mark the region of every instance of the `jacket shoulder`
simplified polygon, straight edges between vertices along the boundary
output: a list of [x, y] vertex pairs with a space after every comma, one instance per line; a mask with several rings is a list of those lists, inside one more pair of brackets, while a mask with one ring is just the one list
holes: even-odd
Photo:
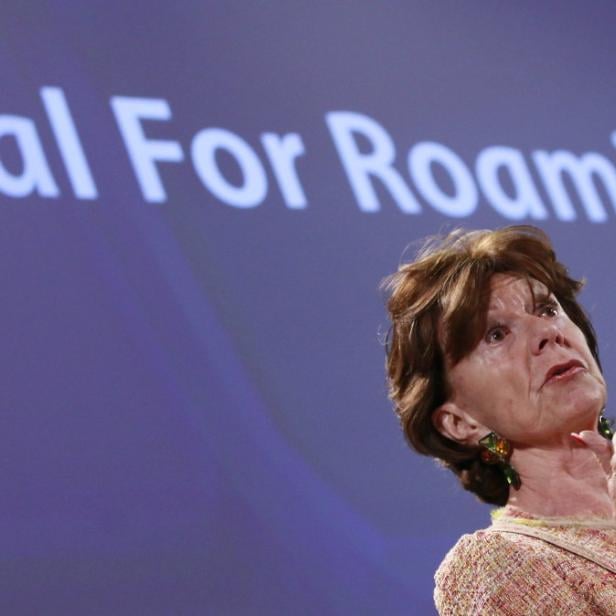
[[481, 530], [471, 534], [463, 535], [446, 556], [436, 572], [434, 598], [438, 611], [442, 616], [457, 615], [504, 614], [554, 614], [566, 612], [553, 611], [554, 608], [565, 609], [571, 614], [581, 614], [580, 608], [584, 609], [579, 600], [555, 569], [552, 560], [546, 553], [546, 547], [542, 542], [514, 535], [486, 530]]

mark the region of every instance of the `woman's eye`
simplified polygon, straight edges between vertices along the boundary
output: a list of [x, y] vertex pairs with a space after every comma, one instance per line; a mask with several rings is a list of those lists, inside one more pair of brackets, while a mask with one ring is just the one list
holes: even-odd
[[539, 307], [539, 315], [549, 317], [554, 317], [558, 315], [558, 306], [554, 303], [549, 303], [543, 305]]
[[489, 344], [494, 344], [500, 342], [505, 339], [506, 333], [506, 329], [502, 326], [497, 326], [492, 328], [487, 332], [486, 337], [486, 342]]

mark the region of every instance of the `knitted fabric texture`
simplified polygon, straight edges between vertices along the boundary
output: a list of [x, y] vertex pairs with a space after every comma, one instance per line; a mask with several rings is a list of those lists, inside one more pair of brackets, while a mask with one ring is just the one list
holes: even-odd
[[[441, 616], [503, 615], [508, 616], [533, 615], [559, 615], [616, 616], [616, 575], [597, 564], [568, 551], [537, 538], [503, 532], [491, 527], [462, 537], [446, 556], [435, 575], [435, 603]], [[572, 518], [542, 518], [522, 512], [512, 507], [506, 507], [493, 513], [494, 519], [541, 528], [557, 538], [589, 550], [601, 560], [616, 568], [616, 523]]]

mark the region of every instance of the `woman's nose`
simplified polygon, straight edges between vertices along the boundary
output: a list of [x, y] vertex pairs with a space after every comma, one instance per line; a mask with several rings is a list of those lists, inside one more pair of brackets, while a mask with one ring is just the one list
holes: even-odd
[[543, 319], [541, 319], [540, 325], [537, 327], [533, 342], [533, 352], [540, 354], [547, 347], [551, 345], [562, 346], [567, 346], [566, 339], [560, 327], [555, 323], [551, 322], [547, 322]]

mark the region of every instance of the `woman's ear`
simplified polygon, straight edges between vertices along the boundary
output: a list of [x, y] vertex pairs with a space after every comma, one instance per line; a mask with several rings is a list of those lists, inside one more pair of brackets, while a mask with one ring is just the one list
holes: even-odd
[[454, 402], [449, 401], [437, 408], [432, 415], [433, 424], [437, 431], [447, 438], [464, 445], [477, 445], [479, 440], [491, 431], [476, 420], [464, 410], [459, 408]]

